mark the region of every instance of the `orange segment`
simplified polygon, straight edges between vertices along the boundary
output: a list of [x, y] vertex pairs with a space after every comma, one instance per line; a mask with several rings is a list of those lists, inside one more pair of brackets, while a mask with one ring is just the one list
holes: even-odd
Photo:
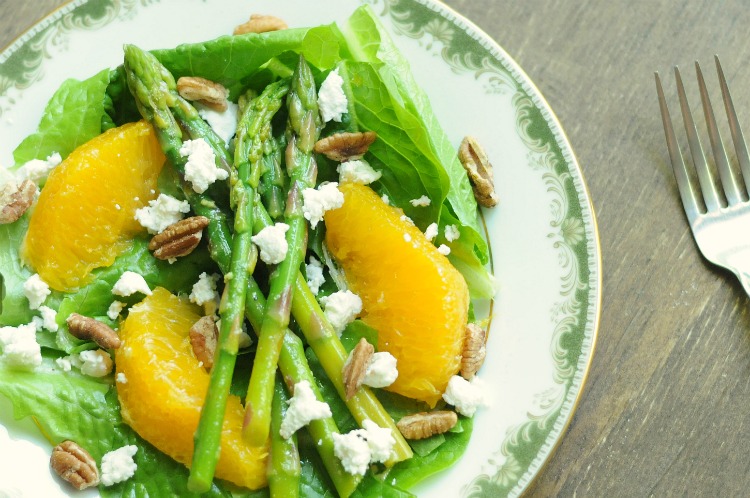
[[[123, 344], [116, 352], [116, 371], [125, 375], [126, 383], [116, 382], [123, 420], [142, 437], [166, 454], [187, 466], [191, 463], [193, 452], [193, 437], [198, 425], [202, 405], [209, 383], [209, 376], [194, 355], [188, 337], [190, 328], [200, 317], [197, 307], [161, 288], [156, 288], [151, 296], [132, 308], [119, 331]], [[266, 485], [266, 456], [269, 448], [254, 448], [245, 443], [241, 434], [244, 412], [239, 397], [230, 396], [226, 408], [219, 459], [215, 476], [255, 490]]]
[[130, 239], [144, 229], [134, 218], [135, 210], [157, 196], [150, 192], [156, 189], [158, 177], [165, 159], [152, 128], [148, 123], [141, 121], [109, 130], [74, 150], [49, 176], [32, 214], [22, 253], [27, 261], [50, 287], [63, 291], [73, 290], [87, 283], [90, 271], [96, 268], [111, 265], [117, 256], [127, 248]]
[[462, 276], [415, 225], [401, 219], [401, 211], [384, 203], [378, 195], [368, 187], [347, 183], [340, 186], [345, 198], [343, 207], [326, 213], [326, 242], [331, 253], [343, 268], [352, 291], [358, 294], [363, 302], [362, 320], [379, 332], [379, 350], [389, 352], [397, 358], [399, 378], [388, 389], [408, 397], [422, 400], [434, 406], [444, 391], [450, 378], [458, 371], [469, 302], [468, 288]]

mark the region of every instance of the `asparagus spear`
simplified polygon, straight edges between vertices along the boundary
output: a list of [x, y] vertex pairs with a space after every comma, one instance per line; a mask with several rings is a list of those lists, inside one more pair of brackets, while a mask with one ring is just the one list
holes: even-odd
[[[361, 476], [353, 475], [345, 471], [339, 459], [334, 454], [333, 433], [341, 433], [332, 417], [313, 421], [308, 426], [308, 431], [316, 443], [315, 447], [319, 454], [338, 493], [342, 498], [346, 498], [352, 494], [361, 480]], [[303, 344], [299, 337], [287, 328], [285, 334], [278, 364], [280, 370], [289, 387], [303, 380], [308, 381], [318, 401], [324, 401], [306, 358]], [[265, 312], [266, 300], [256, 282], [251, 278], [248, 288], [247, 297], [246, 316], [256, 332], [260, 330]]]
[[242, 331], [241, 327], [244, 319], [245, 298], [249, 276], [254, 269], [249, 266], [250, 256], [256, 250], [251, 240], [253, 211], [260, 174], [263, 151], [263, 142], [271, 132], [270, 121], [281, 105], [282, 99], [289, 89], [282, 81], [270, 85], [246, 107], [238, 126], [235, 155], [236, 176], [231, 194], [235, 205], [234, 234], [230, 267], [230, 276], [220, 308], [221, 325], [214, 364], [211, 373], [210, 381], [195, 438], [195, 444], [190, 476], [188, 482], [189, 490], [196, 492], [205, 492], [210, 488], [217, 460], [225, 409], [238, 349], [238, 339]]
[[[316, 299], [310, 290], [302, 273], [298, 271], [294, 284], [294, 295], [291, 312], [299, 327], [342, 399], [357, 422], [361, 426], [364, 420], [371, 420], [380, 426], [390, 428], [395, 441], [391, 459], [386, 464], [390, 465], [411, 458], [413, 454], [409, 445], [401, 434], [392, 418], [369, 388], [362, 386], [351, 398], [347, 398], [342, 375], [343, 367], [348, 355], [337, 334], [325, 316]], [[262, 205], [256, 204], [254, 232], [257, 232], [274, 223]]]
[[280, 434], [281, 422], [283, 418], [289, 398], [282, 380], [276, 375], [274, 394], [272, 406], [271, 440], [268, 470], [267, 474], [271, 498], [295, 498], [299, 496], [299, 485], [301, 473], [301, 468], [296, 435], [294, 434], [286, 440]]
[[285, 203], [283, 194], [285, 187], [285, 175], [282, 169], [281, 163], [282, 159], [282, 150], [286, 144], [282, 137], [278, 139], [272, 137], [266, 143], [264, 147], [264, 160], [265, 170], [261, 178], [260, 192], [269, 215], [275, 220], [279, 219], [283, 215]]
[[[132, 45], [125, 45], [125, 66], [128, 85], [142, 116], [153, 125], [165, 156], [182, 175], [188, 158], [181, 156], [179, 152], [182, 145], [182, 132], [170, 109], [179, 105], [185, 108], [185, 112], [192, 107], [177, 94], [174, 78], [153, 55]], [[215, 261], [224, 261], [229, 262], [231, 236], [225, 214], [215, 204], [206, 193], [198, 194], [191, 188], [187, 187], [183, 189], [187, 199], [196, 213], [210, 219], [207, 229], [210, 254]], [[196, 118], [198, 113], [193, 108]], [[215, 139], [220, 139], [214, 134]]]
[[314, 187], [317, 173], [317, 168], [313, 154], [313, 147], [318, 138], [321, 128], [314, 77], [304, 58], [300, 56], [287, 98], [289, 139], [287, 149], [287, 168], [291, 181], [285, 213], [285, 221], [290, 226], [286, 236], [289, 247], [287, 255], [270, 276], [270, 288], [266, 313], [259, 335], [256, 355], [251, 374], [246, 401], [245, 425], [243, 431], [246, 440], [257, 447], [264, 444], [268, 437], [271, 416], [270, 411], [273, 392], [273, 381], [284, 336], [289, 320], [294, 282], [306, 250], [307, 240], [307, 226], [302, 209], [302, 192], [305, 188]]

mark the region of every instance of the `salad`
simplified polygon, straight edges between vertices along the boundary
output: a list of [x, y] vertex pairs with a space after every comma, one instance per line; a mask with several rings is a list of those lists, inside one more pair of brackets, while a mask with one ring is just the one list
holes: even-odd
[[475, 197], [494, 204], [480, 146], [468, 139], [458, 154], [437, 123], [425, 94], [415, 83], [404, 60], [368, 7], [361, 7], [343, 24], [287, 29], [280, 18], [254, 15], [235, 35], [148, 53], [131, 44], [124, 47], [124, 64], [81, 81], [67, 80], [49, 101], [37, 131], [16, 147], [14, 169], [3, 171], [4, 201], [0, 264], [5, 290], [0, 317], [0, 393], [12, 401], [16, 417], [32, 416], [53, 446], [51, 468], [77, 488], [98, 485], [101, 494], [293, 496], [409, 496], [408, 487], [457, 461], [471, 436], [471, 417], [482, 401], [475, 374], [482, 361], [485, 339], [482, 324], [473, 314], [470, 299], [491, 299], [495, 287], [485, 268], [489, 251], [479, 232]]

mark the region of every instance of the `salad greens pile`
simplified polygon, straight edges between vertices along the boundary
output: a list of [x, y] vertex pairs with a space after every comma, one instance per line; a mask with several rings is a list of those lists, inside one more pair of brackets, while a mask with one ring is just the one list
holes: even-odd
[[[408, 65], [368, 6], [357, 9], [346, 23], [278, 31], [255, 35], [225, 36], [206, 42], [151, 52], [175, 77], [199, 76], [226, 86], [233, 102], [250, 91], [260, 94], [269, 84], [293, 76], [301, 54], [306, 60], [317, 87], [334, 68], [342, 77], [350, 108], [341, 123], [331, 122], [323, 130], [323, 136], [339, 131], [376, 131], [378, 137], [366, 156], [371, 166], [382, 174], [375, 189], [407, 214], [423, 232], [430, 223], [459, 226], [460, 237], [454, 241], [436, 240], [450, 245], [450, 261], [464, 275], [473, 298], [490, 298], [495, 293], [487, 271], [488, 249], [481, 236], [473, 192], [453, 146], [436, 119], [427, 96], [412, 77]], [[139, 238], [109, 267], [95, 270], [92, 282], [73, 293], [52, 292], [45, 304], [57, 310], [58, 333], [37, 332], [37, 340], [42, 347], [43, 364], [32, 371], [11, 369], [0, 362], [0, 393], [11, 400], [16, 418], [31, 416], [53, 444], [69, 438], [87, 449], [97, 461], [107, 452], [128, 444], [138, 445], [136, 474], [129, 481], [100, 489], [102, 496], [188, 496], [188, 469], [152, 447], [122, 421], [113, 378], [92, 378], [74, 371], [60, 372], [54, 359], [91, 348], [92, 344], [70, 336], [64, 319], [73, 312], [93, 317], [116, 328], [117, 323], [107, 316], [112, 286], [125, 269], [142, 274], [151, 288], [162, 286], [177, 294], [188, 294], [201, 273], [217, 268], [205, 244], [173, 264], [155, 259], [149, 251], [146, 238]], [[17, 167], [32, 159], [43, 159], [58, 151], [64, 159], [73, 149], [109, 129], [142, 118], [128, 85], [126, 68], [106, 69], [85, 80], [66, 80], [49, 101], [37, 131], [25, 139], [13, 152]], [[457, 425], [448, 433], [409, 443], [415, 456], [390, 468], [384, 480], [368, 473], [352, 496], [411, 496], [407, 488], [456, 461], [466, 448], [471, 432], [471, 418], [460, 417]], [[0, 326], [16, 326], [30, 322], [33, 316], [23, 292], [23, 282], [33, 274], [21, 261], [19, 250], [28, 225], [29, 213], [10, 225], [0, 225], [0, 269], [4, 282]], [[310, 435], [299, 431], [302, 496], [331, 496], [336, 494]], [[327, 376], [311, 347], [305, 353], [320, 390], [330, 407], [337, 426], [343, 434], [358, 425]], [[378, 390], [378, 399], [394, 419], [428, 408], [425, 404]], [[363, 337], [377, 345], [377, 332], [356, 320], [345, 329], [341, 340], [348, 351]], [[252, 362], [241, 359], [235, 367], [230, 391], [245, 397]], [[267, 496], [268, 490], [252, 492], [215, 480], [207, 496]], [[317, 181], [336, 181], [336, 164], [319, 155]], [[163, 173], [159, 190], [181, 196], [175, 174]], [[310, 232], [309, 249], [322, 258], [322, 226]], [[414, 207], [409, 201], [425, 194], [432, 202], [426, 207]], [[329, 281], [320, 295], [337, 290]]]

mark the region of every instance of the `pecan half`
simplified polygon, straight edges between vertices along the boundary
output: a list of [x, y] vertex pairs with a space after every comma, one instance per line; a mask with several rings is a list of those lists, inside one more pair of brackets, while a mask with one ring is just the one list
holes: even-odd
[[218, 331], [213, 316], [204, 316], [195, 323], [191, 328], [189, 334], [189, 339], [195, 355], [198, 360], [202, 362], [204, 367], [208, 370], [212, 369], [218, 338]]
[[361, 338], [359, 342], [352, 351], [343, 367], [342, 374], [345, 387], [345, 391], [347, 399], [351, 398], [361, 386], [370, 361], [374, 353], [374, 347], [365, 338]]
[[461, 376], [468, 380], [472, 379], [483, 363], [486, 356], [486, 331], [473, 322], [466, 325], [465, 331], [460, 370]]
[[431, 412], [421, 412], [405, 416], [398, 421], [397, 426], [404, 438], [413, 440], [418, 439], [424, 439], [433, 435], [444, 433], [454, 427], [457, 422], [457, 416], [455, 412], [451, 411], [435, 411]]
[[187, 100], [193, 101], [197, 101], [217, 111], [222, 112], [226, 110], [229, 92], [224, 86], [219, 83], [200, 77], [180, 77], [176, 83], [178, 93]]
[[152, 238], [148, 247], [156, 258], [164, 260], [185, 256], [191, 253], [200, 242], [202, 238], [202, 231], [209, 223], [208, 218], [201, 216], [196, 216], [184, 219], [169, 226], [163, 231]]
[[471, 182], [475, 198], [479, 204], [485, 207], [494, 207], [498, 202], [498, 198], [494, 187], [493, 168], [485, 151], [474, 137], [466, 136], [461, 143], [459, 150], [459, 159], [467, 173]]
[[252, 14], [247, 22], [237, 26], [234, 30], [233, 35], [239, 35], [249, 33], [260, 33], [285, 29], [289, 26], [281, 19], [274, 16], [258, 14]]
[[4, 202], [0, 202], [0, 224], [6, 224], [13, 223], [21, 217], [33, 202], [37, 187], [33, 181], [26, 179], [20, 185], [8, 184], [4, 186], [0, 192], [0, 199]]
[[66, 321], [70, 333], [77, 338], [84, 340], [92, 340], [98, 344], [102, 349], [116, 349], [120, 347], [121, 341], [116, 332], [106, 324], [95, 319], [81, 315], [77, 313], [71, 313], [68, 317]]
[[326, 155], [329, 159], [342, 162], [361, 158], [366, 153], [370, 145], [377, 139], [377, 134], [371, 130], [366, 132], [345, 132], [337, 133], [321, 139], [317, 141], [314, 147], [315, 152]]
[[96, 463], [88, 452], [73, 441], [67, 440], [54, 447], [51, 455], [50, 464], [53, 470], [63, 479], [79, 490], [98, 485], [99, 481], [99, 475]]

